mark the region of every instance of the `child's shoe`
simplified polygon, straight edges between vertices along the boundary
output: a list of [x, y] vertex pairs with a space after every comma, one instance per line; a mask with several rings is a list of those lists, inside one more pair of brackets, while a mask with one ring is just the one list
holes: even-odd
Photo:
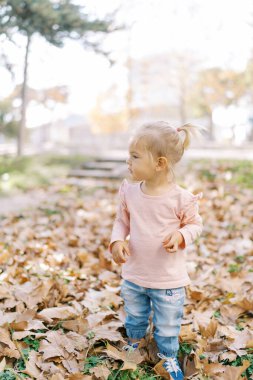
[[133, 343], [130, 341], [128, 341], [128, 344], [122, 347], [122, 350], [129, 351], [127, 352], [132, 352], [136, 350], [138, 347], [140, 342], [137, 342]]
[[174, 380], [183, 380], [184, 378], [183, 372], [182, 371], [179, 365], [178, 361], [176, 357], [167, 357], [164, 355], [160, 353], [158, 353], [157, 356], [161, 359], [165, 359], [165, 361], [163, 364], [163, 366], [164, 368], [171, 377]]

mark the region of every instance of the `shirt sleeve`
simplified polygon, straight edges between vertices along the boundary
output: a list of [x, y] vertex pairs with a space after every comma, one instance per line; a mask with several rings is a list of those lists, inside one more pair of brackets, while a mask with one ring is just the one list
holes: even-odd
[[194, 195], [190, 193], [190, 197], [187, 196], [187, 201], [186, 199], [184, 203], [182, 209], [180, 213], [181, 227], [178, 231], [183, 235], [184, 241], [183, 245], [182, 243], [182, 248], [185, 248], [193, 242], [199, 237], [201, 233], [203, 228], [202, 219], [200, 215], [199, 216], [199, 211], [198, 200], [202, 198], [203, 194], [201, 193]]
[[109, 244], [109, 250], [111, 253], [111, 248], [112, 244], [116, 241], [124, 241], [129, 234], [130, 228], [130, 223], [129, 212], [127, 206], [125, 194], [128, 184], [127, 180], [124, 180], [120, 186], [118, 196], [119, 194], [119, 202], [115, 220], [113, 226], [110, 243]]

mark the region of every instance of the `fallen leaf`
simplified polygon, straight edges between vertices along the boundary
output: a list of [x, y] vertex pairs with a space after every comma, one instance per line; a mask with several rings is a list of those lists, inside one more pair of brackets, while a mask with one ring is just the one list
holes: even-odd
[[91, 369], [90, 368], [90, 372], [94, 374], [95, 375], [97, 379], [107, 380], [109, 376], [111, 373], [109, 369], [104, 365], [100, 365], [98, 366]]
[[114, 359], [123, 361], [124, 363], [123, 368], [122, 366], [121, 370], [132, 369], [130, 370], [134, 370], [136, 369], [138, 364], [142, 362], [144, 358], [137, 349], [135, 352], [120, 351], [115, 347], [114, 347], [108, 343], [107, 344], [107, 349], [103, 351], [110, 357], [114, 358]]

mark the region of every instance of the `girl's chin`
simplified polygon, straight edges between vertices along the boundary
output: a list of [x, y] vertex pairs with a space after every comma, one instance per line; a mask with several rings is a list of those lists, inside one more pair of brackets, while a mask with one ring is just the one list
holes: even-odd
[[138, 182], [143, 180], [144, 179], [140, 178], [133, 173], [133, 172], [129, 170], [129, 179], [133, 180], [131, 181], [137, 181], [135, 182], [139, 181]]
[[132, 181], [139, 182], [143, 180], [135, 176], [131, 175], [130, 177]]
[[134, 173], [129, 172], [129, 179], [133, 181], [139, 181], [138, 177], [137, 179], [136, 176], [132, 174]]

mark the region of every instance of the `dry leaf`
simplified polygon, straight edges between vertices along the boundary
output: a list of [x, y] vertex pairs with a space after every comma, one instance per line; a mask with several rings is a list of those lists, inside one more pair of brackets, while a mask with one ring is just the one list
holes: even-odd
[[162, 360], [158, 362], [153, 369], [156, 374], [160, 376], [162, 376], [163, 379], [172, 380], [173, 380], [170, 375], [165, 369], [163, 366], [163, 364], [165, 360]]
[[103, 351], [109, 356], [117, 360], [120, 360], [124, 362], [124, 366], [120, 369], [123, 370], [130, 369], [134, 370], [136, 369], [138, 364], [142, 362], [145, 358], [140, 354], [139, 350], [135, 350], [134, 352], [123, 351], [119, 351], [116, 347], [114, 347], [108, 343], [107, 344], [107, 349]]
[[4, 357], [0, 363], [0, 372], [4, 371], [6, 364], [6, 360]]
[[98, 366], [91, 369], [90, 368], [90, 372], [94, 374], [95, 375], [97, 379], [106, 380], [107, 380], [109, 376], [111, 373], [109, 369], [104, 365], [100, 365]]
[[238, 367], [226, 366], [226, 368], [223, 374], [219, 376], [219, 380], [241, 380], [241, 374], [250, 366], [250, 362], [245, 360], [244, 362], [243, 360], [243, 365], [240, 367]]

